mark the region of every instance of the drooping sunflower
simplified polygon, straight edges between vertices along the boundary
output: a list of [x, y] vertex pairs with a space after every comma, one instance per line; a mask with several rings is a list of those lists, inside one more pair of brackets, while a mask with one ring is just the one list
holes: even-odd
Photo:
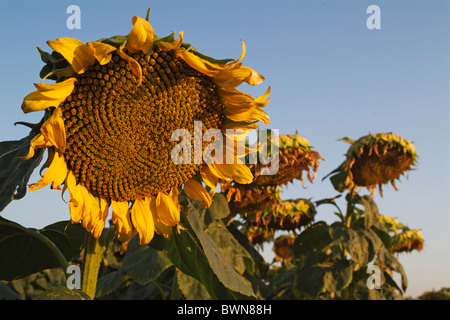
[[[96, 239], [100, 236], [111, 208], [113, 221], [120, 240], [127, 241], [136, 230], [142, 244], [150, 243], [155, 231], [169, 238], [174, 226], [179, 226], [181, 207], [177, 197], [183, 188], [188, 197], [201, 202], [208, 208], [219, 181], [250, 183], [253, 177], [248, 167], [237, 159], [234, 163], [205, 162], [195, 145], [198, 141], [194, 136], [203, 134], [209, 129], [216, 129], [226, 135], [226, 129], [240, 129], [243, 134], [258, 127], [258, 120], [268, 124], [270, 120], [262, 108], [267, 105], [270, 88], [261, 96], [256, 98], [236, 89], [243, 82], [256, 86], [265, 78], [240, 62], [245, 54], [245, 44], [238, 60], [216, 60], [199, 53], [190, 45], [183, 42], [183, 31], [175, 40], [175, 32], [165, 38], [156, 37], [146, 15], [147, 19], [135, 16], [132, 20], [133, 27], [127, 36], [117, 36], [87, 43], [71, 38], [60, 38], [46, 42], [53, 51], [50, 55], [38, 47], [42, 60], [47, 64], [41, 71], [41, 78], [57, 80], [54, 84], [35, 83], [36, 90], [24, 97], [22, 108], [25, 113], [45, 110], [44, 121], [39, 132], [31, 141], [28, 155], [23, 160], [30, 159], [38, 148], [48, 149], [48, 159], [42, 168], [47, 168], [41, 179], [28, 187], [32, 191], [50, 184], [53, 189], [68, 190], [70, 194], [69, 206], [72, 223], [80, 222]], [[182, 140], [189, 148], [177, 149], [180, 137], [174, 139], [172, 135], [178, 128], [189, 134]], [[205, 151], [212, 143], [200, 139], [200, 150]], [[174, 154], [188, 161], [176, 164], [173, 160]]]
[[376, 134], [370, 134], [362, 137], [356, 141], [348, 138], [340, 139], [351, 144], [346, 155], [346, 160], [335, 170], [329, 174], [331, 181], [336, 189], [341, 192], [347, 189], [353, 194], [358, 187], [365, 187], [369, 189], [374, 196], [374, 190], [378, 186], [381, 196], [383, 195], [382, 190], [382, 185], [389, 183], [397, 190], [395, 183], [402, 175], [410, 171], [417, 163], [417, 156], [414, 145], [409, 141], [393, 133], [380, 133]]
[[[253, 184], [255, 186], [283, 186], [296, 179], [300, 180], [304, 185], [303, 174], [305, 173], [308, 180], [312, 183], [315, 177], [316, 172], [319, 166], [319, 160], [324, 160], [318, 151], [314, 151], [307, 139], [295, 133], [290, 135], [282, 135], [278, 136], [278, 144], [279, 156], [278, 171], [274, 174], [270, 174], [270, 166], [273, 164], [266, 164], [258, 163], [251, 166], [251, 170], [255, 177]], [[268, 144], [268, 141], [262, 141], [261, 144]], [[277, 141], [273, 138], [272, 144]], [[261, 145], [258, 147], [261, 148], [265, 146]]]
[[397, 221], [397, 219], [386, 215], [380, 215], [379, 220], [380, 222], [386, 229], [391, 235], [390, 251], [394, 253], [405, 252], [410, 252], [414, 250], [419, 251], [423, 249], [424, 243], [424, 238], [420, 230], [416, 229], [411, 229], [407, 226]]
[[276, 261], [287, 262], [291, 261], [293, 257], [293, 253], [292, 251], [294, 244], [294, 243], [296, 236], [295, 234], [285, 234], [277, 237], [274, 241], [273, 249], [272, 249], [275, 255], [275, 259]]
[[264, 242], [272, 241], [276, 231], [284, 230], [293, 231], [305, 226], [312, 222], [317, 212], [313, 203], [307, 199], [297, 199], [293, 200], [281, 200], [273, 207], [261, 211], [248, 213], [243, 215], [244, 223], [243, 231], [251, 243], [260, 245]]
[[227, 199], [231, 212], [235, 214], [240, 214], [244, 215], [248, 213], [263, 211], [276, 205], [280, 200], [280, 189], [277, 187], [267, 186], [269, 187], [245, 187], [246, 185], [239, 184], [239, 185], [228, 186], [226, 193]]
[[273, 157], [274, 161], [277, 161], [278, 170], [274, 171], [272, 163], [261, 163], [258, 158], [257, 164], [249, 164], [249, 168], [254, 176], [253, 182], [249, 184], [241, 184], [234, 180], [231, 184], [222, 184], [222, 190], [227, 197], [232, 212], [244, 214], [253, 212], [262, 211], [279, 203], [280, 199], [280, 188], [296, 179], [300, 180], [304, 186], [303, 176], [306, 172], [307, 179], [312, 183], [319, 165], [319, 160], [324, 160], [318, 152], [313, 150], [306, 138], [299, 136], [297, 132], [296, 134], [275, 136], [276, 139], [272, 136], [265, 141], [261, 141], [251, 148], [253, 150], [258, 150], [262, 148], [266, 150], [273, 150], [268, 144], [276, 144], [276, 149], [278, 153], [277, 157]]
[[247, 218], [247, 222], [251, 225], [262, 226], [276, 230], [294, 230], [306, 225], [311, 222], [314, 218], [316, 211], [314, 204], [309, 199], [296, 199], [294, 200], [287, 200], [279, 201], [273, 208], [251, 214]]

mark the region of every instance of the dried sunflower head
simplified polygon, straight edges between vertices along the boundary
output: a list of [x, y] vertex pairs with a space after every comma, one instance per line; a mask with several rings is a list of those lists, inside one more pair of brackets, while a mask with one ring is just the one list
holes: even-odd
[[399, 252], [410, 252], [414, 250], [419, 251], [423, 249], [424, 241], [423, 235], [420, 230], [416, 229], [411, 229], [407, 226], [403, 224], [398, 222], [395, 218], [385, 215], [380, 215], [379, 220], [382, 225], [386, 228], [388, 232], [392, 234], [390, 249], [392, 253]]
[[316, 211], [314, 204], [309, 199], [298, 199], [294, 200], [289, 200], [279, 201], [273, 208], [251, 214], [246, 217], [247, 221], [250, 225], [261, 226], [275, 230], [295, 230], [310, 223], [314, 218]]
[[382, 197], [382, 185], [389, 183], [397, 190], [395, 182], [402, 175], [410, 171], [417, 164], [417, 155], [414, 147], [411, 142], [393, 133], [381, 133], [377, 134], [370, 134], [355, 141], [348, 138], [341, 139], [352, 144], [346, 153], [346, 159], [340, 167], [332, 172], [330, 179], [336, 189], [341, 192], [348, 190], [353, 194], [358, 187], [365, 187], [369, 189], [374, 196], [375, 187], [379, 187], [380, 194]]
[[414, 250], [419, 251], [423, 249], [424, 241], [423, 235], [422, 235], [421, 231], [416, 229], [406, 230], [398, 234], [393, 237], [390, 250], [394, 253], [403, 252], [410, 252]]
[[[46, 65], [40, 74], [44, 78], [56, 80], [53, 84], [36, 83], [36, 90], [24, 98], [22, 108], [25, 113], [45, 110], [44, 120], [39, 131], [31, 141], [29, 151], [23, 160], [33, 157], [36, 149], [48, 149], [48, 160], [44, 166], [47, 170], [39, 181], [29, 186], [32, 191], [50, 184], [53, 189], [68, 190], [70, 194], [69, 206], [72, 223], [79, 222], [96, 237], [100, 236], [111, 207], [113, 220], [120, 239], [126, 241], [137, 230], [141, 243], [148, 243], [152, 238], [155, 230], [166, 237], [170, 236], [173, 226], [179, 226], [181, 207], [177, 199], [182, 188], [190, 198], [201, 201], [205, 207], [209, 206], [219, 180], [244, 184], [252, 182], [253, 177], [248, 167], [241, 163], [206, 163], [193, 144], [179, 152], [189, 163], [173, 163], [173, 153], [178, 142], [171, 136], [176, 129], [184, 129], [190, 139], [211, 129], [216, 129], [225, 134], [228, 128], [247, 130], [257, 127], [257, 120], [269, 124], [269, 117], [261, 108], [267, 104], [270, 87], [262, 97], [255, 98], [236, 89], [243, 82], [253, 85], [261, 83], [264, 78], [252, 69], [241, 64], [245, 51], [245, 44], [239, 60], [216, 60], [198, 52], [190, 45], [183, 42], [183, 31], [176, 40], [175, 33], [163, 38], [157, 37], [147, 19], [132, 17], [133, 27], [127, 36], [118, 36], [87, 43], [71, 38], [61, 38], [46, 42], [54, 51], [50, 54], [38, 49]], [[209, 144], [200, 140], [200, 152]]]
[[312, 183], [319, 165], [319, 160], [324, 160], [318, 152], [313, 150], [307, 139], [297, 134], [289, 135], [280, 135], [275, 139], [261, 142], [258, 148], [270, 148], [266, 146], [269, 142], [278, 143], [279, 156], [278, 170], [275, 174], [271, 174], [269, 164], [256, 163], [250, 166], [251, 170], [255, 177], [252, 185], [260, 187], [263, 186], [282, 186], [296, 179], [301, 180], [304, 184], [303, 175], [306, 171], [306, 178]]
[[250, 243], [253, 245], [259, 246], [259, 247], [263, 248], [264, 241], [265, 242], [269, 242], [273, 240], [274, 236], [275, 230], [268, 228], [262, 226], [262, 227], [246, 225], [243, 229], [243, 232], [247, 237]]
[[237, 184], [236, 183], [231, 186], [224, 186], [224, 194], [227, 198], [231, 212], [235, 214], [240, 214], [245, 216], [246, 214], [265, 210], [274, 206], [280, 201], [280, 190], [276, 187], [247, 187], [247, 185]]
[[293, 259], [293, 254], [292, 250], [294, 245], [294, 243], [296, 236], [295, 234], [284, 234], [286, 235], [281, 235], [277, 237], [274, 241], [273, 251], [275, 254], [275, 260], [278, 261], [284, 262], [288, 262]]

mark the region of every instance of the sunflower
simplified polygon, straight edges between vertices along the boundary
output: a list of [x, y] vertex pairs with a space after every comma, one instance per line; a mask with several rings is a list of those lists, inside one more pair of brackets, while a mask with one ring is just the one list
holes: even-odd
[[[307, 139], [295, 133], [290, 135], [282, 135], [278, 136], [278, 144], [279, 156], [278, 171], [274, 174], [270, 174], [270, 164], [266, 164], [258, 163], [251, 166], [251, 170], [255, 177], [253, 185], [258, 187], [265, 186], [282, 186], [296, 179], [300, 180], [304, 186], [303, 174], [306, 172], [307, 179], [312, 183], [315, 177], [319, 164], [319, 160], [324, 160], [318, 152], [313, 150]], [[269, 141], [263, 141], [258, 148], [263, 148]], [[272, 143], [276, 143], [277, 139], [273, 139]]]
[[420, 230], [416, 229], [411, 229], [407, 226], [403, 224], [398, 222], [395, 218], [385, 215], [380, 215], [379, 220], [380, 222], [386, 229], [391, 235], [390, 251], [394, 253], [405, 252], [410, 252], [414, 250], [419, 251], [423, 249], [424, 241], [423, 235]]
[[[133, 27], [127, 36], [119, 36], [86, 43], [73, 38], [60, 38], [46, 42], [53, 51], [51, 55], [38, 48], [45, 65], [41, 72], [41, 78], [57, 80], [53, 84], [35, 83], [36, 90], [24, 97], [22, 109], [25, 113], [45, 110], [44, 122], [30, 144], [29, 152], [22, 160], [30, 159], [38, 148], [48, 149], [48, 159], [44, 166], [46, 170], [41, 179], [28, 187], [32, 191], [50, 184], [53, 189], [70, 192], [69, 206], [72, 224], [80, 222], [96, 239], [100, 236], [111, 208], [113, 221], [120, 241], [126, 241], [137, 231], [142, 244], [148, 244], [156, 232], [168, 238], [174, 226], [179, 229], [181, 206], [177, 198], [182, 190], [191, 198], [201, 202], [204, 207], [210, 206], [218, 181], [250, 183], [253, 177], [249, 168], [235, 157], [235, 163], [206, 162], [192, 145], [176, 154], [190, 161], [179, 164], [173, 162], [173, 152], [178, 144], [171, 134], [178, 129], [186, 129], [192, 142], [196, 134], [202, 134], [211, 129], [217, 129], [226, 136], [226, 129], [234, 129], [245, 133], [258, 127], [258, 120], [268, 124], [270, 120], [262, 108], [267, 105], [270, 86], [262, 96], [256, 98], [235, 89], [241, 84], [258, 85], [265, 78], [240, 62], [245, 54], [245, 44], [238, 60], [216, 60], [199, 53], [190, 45], [183, 42], [183, 32], [175, 33], [163, 38], [156, 36], [148, 20], [135, 16], [132, 20]], [[204, 150], [212, 144], [200, 139], [200, 149]], [[219, 144], [218, 154], [226, 148]]]
[[315, 205], [309, 199], [296, 199], [294, 200], [287, 200], [279, 201], [273, 208], [251, 214], [247, 216], [247, 223], [256, 226], [263, 226], [275, 230], [294, 230], [306, 225], [312, 221], [316, 213]]
[[280, 192], [279, 188], [270, 186], [266, 187], [247, 187], [247, 185], [235, 184], [232, 186], [228, 186], [224, 194], [226, 195], [229, 206], [232, 213], [245, 215], [249, 213], [261, 211], [275, 206], [280, 200]]
[[393, 133], [381, 133], [377, 134], [371, 134], [362, 137], [356, 141], [348, 138], [340, 139], [351, 144], [346, 155], [346, 160], [335, 170], [328, 175], [332, 175], [331, 181], [336, 189], [341, 192], [347, 189], [353, 194], [359, 186], [369, 188], [373, 197], [375, 188], [378, 186], [380, 194], [383, 197], [382, 185], [389, 183], [398, 191], [395, 181], [402, 175], [410, 171], [417, 162], [417, 156], [415, 148], [411, 142]]
[[294, 243], [296, 236], [295, 234], [285, 234], [277, 237], [274, 241], [273, 249], [272, 250], [275, 254], [275, 259], [276, 261], [287, 262], [291, 261], [293, 257], [293, 253], [292, 251], [294, 244]]
[[235, 181], [230, 184], [225, 183], [221, 185], [222, 191], [227, 197], [232, 212], [244, 214], [265, 210], [278, 204], [280, 200], [280, 187], [296, 179], [300, 180], [304, 186], [303, 176], [305, 172], [308, 180], [312, 183], [319, 165], [319, 160], [323, 160], [322, 156], [317, 152], [313, 151], [307, 139], [296, 134], [290, 135], [285, 135], [275, 136], [276, 139], [272, 136], [265, 141], [258, 142], [249, 150], [258, 151], [264, 148], [272, 153], [272, 147], [268, 144], [276, 144], [277, 157], [272, 157], [273, 161], [277, 161], [278, 170], [275, 173], [271, 172], [273, 163], [266, 163], [264, 164], [259, 161], [255, 164], [249, 164], [249, 168], [254, 176], [253, 182], [249, 184], [241, 184]]
[[392, 240], [391, 248], [391, 252], [395, 253], [404, 252], [410, 252], [414, 250], [421, 251], [423, 248], [424, 243], [424, 239], [421, 231], [416, 229], [406, 230], [401, 233], [395, 235]]

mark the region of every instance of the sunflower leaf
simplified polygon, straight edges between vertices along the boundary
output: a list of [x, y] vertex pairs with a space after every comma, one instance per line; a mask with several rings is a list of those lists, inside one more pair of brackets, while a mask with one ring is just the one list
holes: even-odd
[[25, 196], [29, 179], [33, 171], [40, 162], [43, 154], [43, 149], [39, 149], [35, 151], [35, 155], [30, 159], [23, 161], [19, 160], [17, 157], [24, 156], [28, 153], [33, 136], [31, 135], [20, 140], [14, 141], [6, 141], [0, 142], [0, 212], [4, 210], [7, 205], [13, 200], [21, 199]]
[[197, 213], [194, 207], [191, 205], [189, 209], [188, 219], [191, 226], [202, 246], [209, 263], [214, 272], [222, 283], [225, 286], [231, 290], [250, 297], [255, 297], [255, 296], [251, 288], [245, 283], [243, 279], [226, 259], [216, 244], [212, 239], [203, 229]]
[[[0, 217], [0, 279], [9, 281], [20, 278], [45, 269], [61, 267], [66, 271], [68, 265], [67, 261], [60, 249], [48, 238], [42, 233], [36, 230], [26, 228], [18, 224]], [[66, 249], [70, 247], [66, 246]]]

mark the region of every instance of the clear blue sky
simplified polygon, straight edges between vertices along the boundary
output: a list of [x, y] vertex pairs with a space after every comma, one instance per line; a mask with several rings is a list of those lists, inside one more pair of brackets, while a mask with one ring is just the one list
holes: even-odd
[[[24, 115], [20, 108], [23, 97], [34, 89], [32, 82], [39, 82], [39, 71], [43, 65], [36, 50], [35, 45], [49, 51], [45, 41], [63, 37], [74, 37], [86, 42], [113, 35], [126, 35], [131, 27], [131, 18], [135, 15], [145, 16], [147, 8], [151, 7], [150, 21], [157, 35], [164, 36], [174, 31], [185, 31], [184, 39], [205, 54], [218, 58], [238, 58], [241, 51], [241, 38], [247, 44], [247, 53], [243, 62], [265, 76], [267, 80], [260, 86], [239, 88], [255, 95], [263, 94], [267, 87], [271, 86], [270, 102], [266, 109], [272, 120], [269, 128], [280, 129], [280, 134], [291, 134], [298, 130], [325, 158], [320, 167], [314, 185], [307, 183], [305, 190], [298, 184], [290, 185], [283, 193], [283, 198], [311, 197], [315, 200], [336, 195], [329, 181], [320, 180], [343, 161], [348, 144], [336, 140], [345, 136], [356, 139], [368, 133], [394, 132], [412, 141], [420, 157], [418, 169], [398, 183], [399, 191], [387, 186], [383, 198], [375, 197], [381, 213], [396, 217], [403, 223], [422, 230], [426, 241], [423, 251], [399, 256], [409, 278], [408, 295], [416, 296], [427, 290], [450, 287], [449, 152], [449, 1], [272, 1], [257, 0], [225, 1], [133, 1], [11, 1], [1, 0], [0, 7], [1, 50], [0, 55], [0, 94], [1, 98], [0, 141], [20, 139], [29, 132], [25, 127], [13, 126], [14, 121], [38, 122], [43, 113]], [[51, 223], [69, 218], [68, 208], [58, 192], [47, 189], [28, 193], [24, 199], [11, 203], [1, 215], [29, 227], [39, 228]], [[81, 30], [70, 30], [66, 28], [67, 8], [71, 3], [81, 7]], [[377, 4], [381, 10], [381, 30], [369, 30], [366, 26], [367, 6]], [[316, 219], [334, 220], [334, 216], [323, 207]], [[35, 182], [39, 177], [35, 174], [30, 181]]]

